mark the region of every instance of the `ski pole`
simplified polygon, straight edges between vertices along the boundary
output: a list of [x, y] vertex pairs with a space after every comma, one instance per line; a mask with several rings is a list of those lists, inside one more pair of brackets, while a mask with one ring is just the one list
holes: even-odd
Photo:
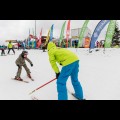
[[31, 92], [30, 91], [29, 95], [33, 93], [41, 88], [54, 81], [55, 80], [57, 79], [55, 78], [52, 80], [51, 80], [48, 82], [37, 88]]

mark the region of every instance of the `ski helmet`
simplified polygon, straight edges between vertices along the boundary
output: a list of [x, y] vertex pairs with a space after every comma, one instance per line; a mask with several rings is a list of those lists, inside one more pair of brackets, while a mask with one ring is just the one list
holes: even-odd
[[23, 55], [27, 54], [28, 56], [28, 51], [23, 51], [22, 54]]

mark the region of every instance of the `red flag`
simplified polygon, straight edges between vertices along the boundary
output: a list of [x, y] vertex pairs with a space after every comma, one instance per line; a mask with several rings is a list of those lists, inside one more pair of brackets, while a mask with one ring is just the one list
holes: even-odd
[[34, 36], [30, 34], [30, 36], [29, 34], [30, 39], [34, 38]]
[[68, 46], [68, 42], [70, 34], [70, 19], [68, 22], [66, 34], [66, 49]]
[[38, 41], [38, 38], [36, 37], [33, 38], [37, 41]]
[[38, 38], [35, 36], [31, 34], [29, 35], [30, 39], [36, 39], [34, 40], [38, 41]]
[[41, 30], [38, 43], [37, 46], [39, 48], [41, 44], [42, 34], [42, 28]]

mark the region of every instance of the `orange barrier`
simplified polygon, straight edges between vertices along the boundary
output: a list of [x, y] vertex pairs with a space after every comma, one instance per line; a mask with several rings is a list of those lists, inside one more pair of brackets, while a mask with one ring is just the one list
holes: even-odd
[[90, 46], [90, 38], [88, 37], [85, 38], [85, 43], [84, 48], [89, 48]]

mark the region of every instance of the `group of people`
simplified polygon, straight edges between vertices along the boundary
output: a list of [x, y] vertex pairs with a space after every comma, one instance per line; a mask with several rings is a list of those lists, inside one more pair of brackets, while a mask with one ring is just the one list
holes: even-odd
[[[5, 46], [1, 46], [0, 48], [1, 52], [1, 56], [4, 55], [5, 55], [5, 50], [8, 48], [8, 53], [6, 54], [9, 54], [11, 50], [12, 50], [15, 55], [15, 53], [14, 46], [11, 41], [10, 41], [7, 47], [7, 48]], [[22, 47], [23, 49], [24, 51], [25, 49], [25, 43], [23, 43], [23, 48], [22, 46], [20, 42], [18, 42], [17, 46], [18, 44], [18, 50]]]
[[[33, 66], [32, 62], [27, 58], [28, 52], [27, 51], [23, 51], [22, 54], [21, 53], [19, 57], [16, 61], [16, 65], [18, 66], [18, 70], [16, 75], [15, 78], [17, 80], [23, 80], [20, 78], [22, 67], [23, 66], [24, 67], [26, 71], [29, 78], [31, 78], [30, 72], [31, 73], [25, 62], [26, 59], [29, 63], [30, 61], [31, 66]], [[5, 50], [8, 48], [8, 53], [6, 54], [9, 54], [11, 50], [12, 50], [15, 55], [14, 45], [13, 47], [13, 45], [11, 41], [10, 41], [7, 47], [7, 48], [5, 46], [1, 46], [0, 48], [1, 52], [1, 56], [4, 55], [5, 55]]]
[[[68, 97], [66, 84], [69, 76], [71, 77], [71, 81], [74, 89], [75, 90], [75, 94], [74, 95], [81, 100], [84, 100], [83, 90], [79, 80], [78, 78], [79, 66], [79, 61], [80, 63], [78, 56], [76, 55], [72, 52], [70, 50], [58, 47], [57, 48], [54, 42], [49, 42], [47, 45], [47, 49], [50, 63], [55, 73], [57, 81], [57, 88], [58, 96], [58, 100], [68, 100]], [[18, 68], [18, 70], [15, 77], [16, 80], [22, 81], [21, 75], [22, 67], [25, 69], [28, 77], [31, 78], [31, 74], [30, 70], [27, 66], [25, 62], [26, 61], [28, 61], [30, 63], [31, 67], [33, 67], [33, 63], [32, 62], [28, 57], [28, 52], [24, 50], [23, 50], [21, 54], [19, 56], [15, 62]], [[11, 49], [15, 55], [15, 52], [13, 48], [13, 46], [11, 42], [9, 42], [8, 47], [8, 55]], [[60, 71], [58, 66], [57, 63], [62, 66], [62, 70]]]
[[96, 48], [104, 48], [104, 40], [99, 41], [101, 42], [97, 41], [96, 44]]
[[[12, 41], [10, 41], [7, 47], [8, 47], [8, 52], [7, 54], [9, 54], [11, 50], [12, 50], [15, 55], [14, 47], [12, 43], [10, 42]], [[1, 46], [0, 48], [1, 52], [1, 56], [5, 55], [5, 51], [7, 48], [5, 46]]]

